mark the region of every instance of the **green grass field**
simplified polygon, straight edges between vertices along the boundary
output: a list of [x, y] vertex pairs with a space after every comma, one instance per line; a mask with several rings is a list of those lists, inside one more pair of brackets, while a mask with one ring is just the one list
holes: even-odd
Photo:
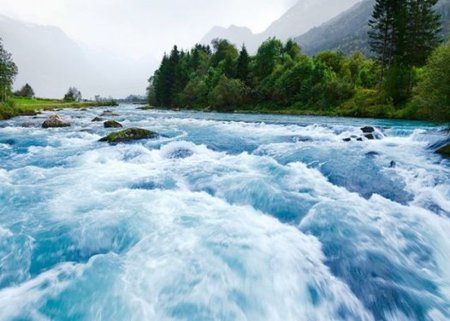
[[64, 108], [82, 108], [91, 107], [110, 106], [114, 106], [117, 104], [113, 101], [95, 102], [96, 101], [82, 102], [65, 102], [61, 100], [52, 99], [36, 98], [12, 97], [8, 101], [4, 103], [0, 103], [0, 120], [5, 120], [17, 116], [37, 113], [37, 112], [45, 110], [50, 110]]

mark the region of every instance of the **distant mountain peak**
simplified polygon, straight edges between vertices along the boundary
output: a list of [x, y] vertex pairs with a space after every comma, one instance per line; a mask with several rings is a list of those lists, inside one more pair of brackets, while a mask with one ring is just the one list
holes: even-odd
[[202, 38], [201, 43], [208, 44], [212, 40], [216, 38], [222, 38], [227, 39], [236, 45], [246, 44], [250, 51], [255, 51], [262, 42], [271, 37], [276, 37], [284, 41], [290, 38], [294, 38], [323, 23], [334, 17], [343, 11], [349, 8], [360, 0], [300, 0], [294, 5], [288, 11], [275, 21], [263, 32], [259, 34], [254, 34], [249, 28], [232, 25], [228, 28], [220, 27], [214, 27]]

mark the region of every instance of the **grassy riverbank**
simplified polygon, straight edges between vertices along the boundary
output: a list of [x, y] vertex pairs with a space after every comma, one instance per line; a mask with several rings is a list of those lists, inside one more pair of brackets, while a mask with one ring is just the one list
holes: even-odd
[[65, 108], [86, 108], [90, 107], [113, 106], [117, 104], [113, 101], [103, 101], [99, 102], [95, 101], [77, 102], [66, 102], [61, 100], [38, 98], [32, 98], [13, 97], [4, 103], [0, 103], [0, 120], [8, 119], [17, 116], [34, 114], [44, 110], [51, 110]]

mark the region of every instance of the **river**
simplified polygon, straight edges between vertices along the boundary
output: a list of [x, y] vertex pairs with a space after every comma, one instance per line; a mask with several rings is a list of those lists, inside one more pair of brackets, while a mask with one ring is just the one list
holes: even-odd
[[[121, 105], [114, 110], [123, 126], [150, 129], [160, 134], [159, 138], [128, 144], [111, 145], [97, 141], [111, 130], [91, 121], [103, 109], [67, 110], [57, 112], [72, 123], [71, 128], [43, 129], [39, 126], [50, 113], [0, 122], [0, 320], [156, 320], [279, 321], [450, 320], [450, 161], [434, 153], [430, 146], [446, 138], [445, 127], [428, 123], [386, 120], [158, 111], [142, 111], [131, 105]], [[377, 139], [357, 141], [363, 126], [375, 126]], [[349, 143], [343, 139], [354, 137]]]

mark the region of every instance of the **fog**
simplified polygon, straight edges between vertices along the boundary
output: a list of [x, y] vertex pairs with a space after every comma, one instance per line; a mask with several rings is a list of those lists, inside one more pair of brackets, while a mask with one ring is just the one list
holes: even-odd
[[[60, 98], [69, 86], [78, 86], [85, 98], [91, 98], [96, 95], [122, 97], [132, 94], [144, 94], [148, 78], [157, 66], [162, 54], [176, 44], [183, 48], [188, 48], [202, 39], [213, 26], [223, 26], [236, 25], [249, 27], [253, 33], [261, 33], [298, 1], [292, 0], [191, 0], [76, 0], [0, 0], [0, 35], [3, 39], [6, 49], [12, 52], [20, 70], [14, 87], [20, 87], [27, 82], [31, 84], [39, 96]], [[308, 5], [318, 0], [298, 0]], [[336, 3], [340, 0], [328, 0]]]

